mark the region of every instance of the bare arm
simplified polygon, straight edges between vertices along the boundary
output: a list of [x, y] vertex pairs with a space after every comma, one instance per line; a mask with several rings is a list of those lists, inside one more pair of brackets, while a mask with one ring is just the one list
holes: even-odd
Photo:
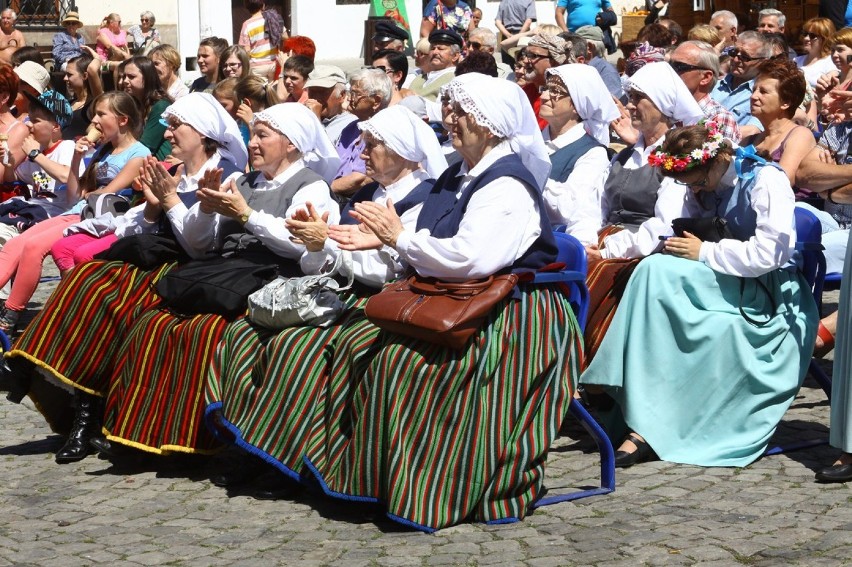
[[356, 192], [357, 190], [371, 182], [372, 180], [364, 174], [359, 172], [354, 172], [334, 180], [331, 185], [331, 188], [334, 193], [339, 195], [350, 196]]
[[425, 17], [421, 23], [420, 34], [420, 38], [427, 38], [431, 32], [435, 29], [435, 24], [427, 19]]
[[852, 184], [852, 166], [836, 164], [826, 147], [816, 146], [803, 158], [799, 166], [796, 177], [796, 183], [800, 186], [819, 192], [824, 192], [836, 188], [841, 188], [848, 184]]
[[123, 189], [131, 187], [133, 182], [144, 162], [144, 158], [140, 157], [136, 157], [128, 161], [116, 177], [106, 186], [93, 190], [86, 191], [85, 195], [92, 194], [115, 193]]
[[557, 7], [555, 12], [555, 16], [556, 24], [564, 31], [568, 31], [565, 19], [565, 12], [567, 10], [563, 7]]
[[783, 154], [779, 162], [779, 164], [786, 173], [791, 185], [795, 185], [797, 172], [804, 157], [813, 149], [816, 144], [812, 132], [808, 129], [804, 127], [796, 127], [785, 144]]

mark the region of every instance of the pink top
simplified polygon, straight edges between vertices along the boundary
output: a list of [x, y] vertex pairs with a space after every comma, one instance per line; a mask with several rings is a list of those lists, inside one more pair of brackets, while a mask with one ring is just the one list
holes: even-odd
[[[105, 27], [98, 30], [98, 34], [103, 34], [111, 41], [113, 46], [121, 48], [127, 48], [127, 32], [122, 29], [118, 34], [114, 34], [109, 28]], [[99, 41], [96, 45], [96, 52], [102, 60], [106, 61], [110, 59], [107, 49]]]

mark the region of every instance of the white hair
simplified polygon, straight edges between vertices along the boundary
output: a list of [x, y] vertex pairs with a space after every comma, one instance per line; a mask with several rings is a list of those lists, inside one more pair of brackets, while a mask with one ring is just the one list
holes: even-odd
[[393, 84], [391, 80], [385, 72], [379, 69], [371, 69], [369, 68], [356, 71], [349, 76], [349, 83], [353, 86], [356, 84], [364, 90], [368, 96], [379, 95], [382, 101], [382, 106], [385, 107], [389, 104], [393, 93]]
[[140, 18], [145, 18], [149, 19], [150, 25], [153, 27], [155, 23], [155, 19], [156, 19], [154, 15], [151, 11], [144, 11], [140, 14]]
[[776, 17], [778, 22], [778, 27], [785, 27], [786, 21], [786, 17], [784, 13], [776, 9], [764, 9], [759, 12], [758, 17], [758, 23], [762, 20], [767, 17]]
[[712, 14], [711, 21], [719, 18], [723, 20], [726, 28], [738, 28], [738, 21], [736, 16], [733, 12], [726, 10], [720, 10]]

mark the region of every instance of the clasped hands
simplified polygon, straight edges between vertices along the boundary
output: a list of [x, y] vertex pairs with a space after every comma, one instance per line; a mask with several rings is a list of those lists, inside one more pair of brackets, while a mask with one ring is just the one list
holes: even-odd
[[327, 236], [338, 243], [340, 249], [349, 251], [377, 249], [385, 245], [395, 248], [399, 235], [403, 232], [404, 228], [400, 218], [397, 214], [391, 199], [388, 199], [385, 205], [369, 201], [360, 202], [355, 204], [350, 214], [354, 218], [360, 223], [356, 225], [334, 225], [329, 227]]

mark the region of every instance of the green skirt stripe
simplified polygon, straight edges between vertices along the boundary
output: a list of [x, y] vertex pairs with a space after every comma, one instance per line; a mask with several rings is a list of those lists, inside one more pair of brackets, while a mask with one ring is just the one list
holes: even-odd
[[541, 492], [546, 454], [570, 403], [572, 384], [580, 369], [581, 337], [569, 304], [555, 288], [532, 288], [523, 292], [521, 301], [509, 300], [496, 309], [467, 350], [458, 352], [392, 334], [369, 332], [370, 325], [348, 327], [340, 338], [331, 373], [321, 442], [310, 444], [305, 455], [327, 493], [349, 498], [384, 501], [392, 518], [423, 529], [434, 530], [468, 519], [496, 521], [522, 517]]
[[94, 261], [80, 265], [62, 281], [41, 310], [27, 327], [6, 357], [22, 356], [48, 371], [64, 383], [87, 392], [102, 395], [106, 393], [111, 376], [115, 373], [119, 349], [126, 331], [137, 314], [158, 301], [153, 285], [172, 265], [166, 265], [149, 273], [127, 263]]
[[359, 307], [365, 302], [350, 296], [348, 302], [350, 309], [341, 321], [329, 328], [303, 327], [289, 328], [277, 333], [253, 325], [245, 320], [239, 320], [229, 325], [218, 348], [214, 363], [210, 368], [207, 389], [207, 405], [221, 406], [222, 414], [238, 432], [239, 445], [275, 464], [290, 476], [297, 478], [301, 475], [305, 446], [315, 435], [312, 430], [323, 422], [317, 408], [322, 407], [321, 398], [326, 394], [328, 369], [333, 356], [332, 342], [341, 329], [362, 316]]
[[104, 424], [104, 431], [111, 440], [153, 453], [176, 452], [209, 452], [218, 446], [203, 424], [204, 388], [208, 368], [213, 359], [215, 350], [227, 325], [227, 320], [217, 315], [199, 315], [192, 317], [179, 317], [162, 309], [151, 308], [140, 315], [133, 323], [122, 346], [119, 364], [120, 372], [112, 382], [107, 397]]

